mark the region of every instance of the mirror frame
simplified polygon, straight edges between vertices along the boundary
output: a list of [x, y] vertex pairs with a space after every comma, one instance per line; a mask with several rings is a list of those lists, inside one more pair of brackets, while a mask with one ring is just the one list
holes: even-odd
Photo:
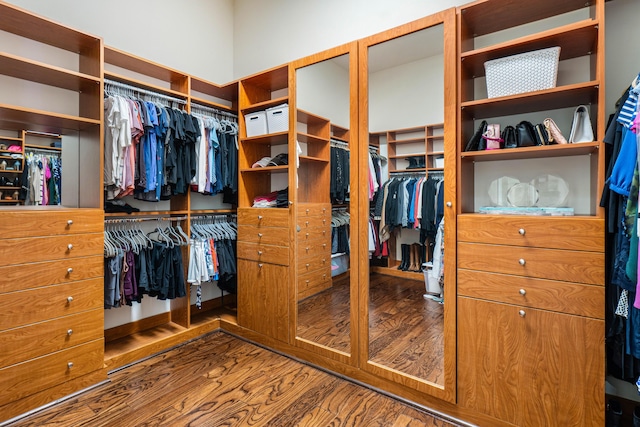
[[[289, 158], [293, 159], [296, 155], [297, 96], [296, 73], [298, 69], [348, 54], [349, 58], [349, 80], [350, 92], [349, 97], [350, 161], [352, 166], [350, 170], [350, 209], [352, 213], [350, 217], [351, 236], [357, 236], [359, 225], [357, 205], [359, 199], [358, 180], [357, 159], [359, 159], [358, 101], [358, 42], [354, 41], [291, 62], [289, 79], [290, 107], [294, 109], [293, 129], [289, 134]], [[349, 365], [357, 366], [359, 327], [357, 311], [358, 307], [358, 286], [357, 281], [359, 277], [357, 257], [360, 252], [358, 239], [351, 238], [350, 251], [350, 353], [337, 350], [297, 336], [298, 316], [297, 283], [294, 279], [291, 284], [289, 313], [291, 313], [290, 332], [290, 337], [294, 337], [293, 344], [297, 347], [318, 355]], [[289, 182], [289, 188], [297, 188], [297, 173], [290, 173]], [[290, 198], [296, 207], [298, 203], [298, 191], [290, 192]], [[297, 277], [298, 263], [296, 259], [294, 276]], [[294, 223], [298, 223], [294, 209]]]
[[[359, 352], [360, 368], [364, 371], [393, 382], [449, 402], [455, 403], [456, 395], [456, 264], [456, 184], [458, 145], [456, 141], [457, 116], [456, 112], [457, 90], [456, 82], [457, 77], [456, 19], [455, 7], [440, 12], [360, 40], [358, 41], [359, 61], [359, 141], [362, 146], [359, 153], [358, 166], [360, 172], [358, 188], [367, 188], [368, 159], [362, 153], [367, 152], [369, 136], [368, 63], [368, 48], [375, 45], [431, 27], [442, 24], [444, 33], [444, 134], [445, 160], [444, 183], [446, 207], [444, 216], [446, 230], [445, 234], [444, 301], [444, 384], [435, 384], [390, 368], [369, 360], [369, 261], [367, 245], [361, 243], [358, 256], [359, 266], [359, 303], [358, 310], [360, 323], [358, 329], [360, 333]], [[366, 243], [368, 232], [368, 223], [362, 219], [369, 216], [369, 202], [367, 192], [361, 190], [357, 204], [359, 221], [358, 240]]]

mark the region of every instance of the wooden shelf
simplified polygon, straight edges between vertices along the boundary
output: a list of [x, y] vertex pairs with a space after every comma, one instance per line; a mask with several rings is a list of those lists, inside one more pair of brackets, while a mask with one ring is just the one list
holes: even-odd
[[581, 83], [557, 87], [551, 89], [495, 98], [461, 102], [462, 113], [468, 117], [479, 119], [520, 114], [529, 112], [542, 111], [571, 107], [583, 104], [597, 103], [600, 82], [595, 81]]
[[568, 25], [533, 35], [524, 37], [507, 42], [483, 48], [465, 52], [461, 54], [461, 65], [472, 77], [481, 77], [485, 75], [484, 63], [489, 60], [505, 57], [525, 52], [558, 46], [561, 46], [560, 60], [564, 60], [588, 55], [597, 50], [598, 26], [592, 19]]
[[391, 174], [403, 173], [408, 174], [423, 174], [426, 172], [426, 168], [416, 168], [414, 169], [390, 169], [389, 172]]
[[33, 130], [61, 134], [69, 133], [67, 131], [76, 131], [83, 130], [100, 125], [100, 120], [62, 114], [3, 104], [0, 104], [0, 128], [12, 130], [21, 130], [26, 128]]
[[197, 109], [198, 105], [209, 107], [222, 110], [231, 113], [236, 114], [236, 110], [231, 107], [218, 103], [201, 98], [193, 97], [193, 95], [190, 99], [191, 106]]
[[283, 104], [288, 103], [290, 97], [286, 96], [285, 97], [281, 97], [269, 100], [256, 103], [246, 107], [241, 110], [243, 114], [246, 114], [267, 109], [268, 108], [276, 106]]
[[469, 152], [462, 152], [461, 157], [463, 161], [467, 161], [471, 160], [475, 162], [485, 161], [508, 160], [557, 157], [574, 156], [593, 154], [598, 152], [599, 146], [598, 142], [565, 144], [515, 148], [495, 150], [489, 150]]
[[279, 145], [288, 144], [288, 132], [280, 132], [278, 133], [268, 134], [256, 136], [251, 137], [241, 138], [241, 144], [256, 144]]
[[401, 144], [420, 143], [424, 143], [426, 139], [427, 138], [410, 138], [412, 139], [396, 140], [388, 140], [387, 142], [390, 144]]
[[273, 166], [254, 168], [241, 169], [240, 172], [243, 173], [253, 173], [257, 174], [264, 173], [284, 173], [288, 172], [288, 165], [285, 165], [281, 166]]
[[407, 153], [409, 154], [395, 155], [387, 157], [390, 159], [403, 159], [411, 157], [424, 157], [428, 154], [424, 153]]
[[329, 160], [308, 156], [299, 156], [300, 161], [301, 163], [306, 162], [311, 162], [325, 164], [329, 164], [330, 162]]
[[[233, 104], [237, 102], [238, 96], [238, 88], [239, 82], [237, 81], [232, 82], [225, 85], [220, 85], [197, 78], [191, 76], [191, 90], [229, 101]], [[193, 97], [192, 97], [194, 99], [198, 99]]]
[[418, 272], [398, 270], [397, 267], [391, 267], [371, 266], [369, 270], [373, 273], [377, 273], [390, 276], [408, 279], [419, 280], [424, 281], [424, 275], [422, 272]]
[[[163, 81], [171, 83], [171, 88], [179, 88], [186, 87], [187, 75], [181, 72], [127, 53], [112, 47], [104, 46], [104, 60], [105, 64], [109, 64]], [[114, 79], [118, 74], [105, 71], [105, 78]], [[120, 77], [125, 82], [134, 80], [125, 77]]]
[[241, 80], [241, 84], [258, 88], [262, 90], [271, 92], [287, 88], [288, 86], [288, 64], [280, 67], [274, 68], [245, 78]]
[[105, 212], [105, 217], [116, 217], [120, 218], [137, 217], [167, 216], [176, 215], [186, 215], [190, 212], [186, 210], [176, 210], [172, 211], [168, 210], [166, 211], [142, 211], [129, 213], [123, 212]]
[[314, 135], [303, 133], [297, 133], [297, 138], [298, 142], [305, 143], [328, 143], [331, 141], [327, 138], [324, 138]]
[[140, 80], [115, 73], [105, 71], [104, 75], [105, 79], [111, 80], [123, 83], [132, 86], [166, 95], [185, 100], [186, 101], [188, 97], [186, 93], [179, 91], [170, 89], [153, 84]]
[[330, 120], [312, 113], [308, 112], [304, 110], [298, 109], [297, 112], [297, 122], [304, 123], [308, 125], [320, 125], [325, 124], [330, 122]]
[[[0, 136], [0, 141], [9, 141], [22, 142], [22, 138], [16, 137], [14, 137]], [[15, 145], [17, 144], [13, 144], [11, 145]], [[4, 151], [3, 149], [2, 151]]]

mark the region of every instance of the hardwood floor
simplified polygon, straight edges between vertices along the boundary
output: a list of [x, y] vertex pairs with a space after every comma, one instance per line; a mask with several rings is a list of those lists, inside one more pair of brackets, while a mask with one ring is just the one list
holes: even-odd
[[388, 397], [223, 333], [216, 332], [111, 374], [111, 382], [13, 423], [11, 427], [42, 426], [126, 426], [370, 426], [415, 427], [422, 426], [443, 427], [455, 425]]
[[371, 360], [397, 370], [437, 384], [443, 384], [444, 356], [444, 314], [443, 305], [431, 300], [424, 299], [425, 287], [424, 282], [379, 274], [370, 274], [369, 307], [370, 312], [369, 321], [369, 356]]

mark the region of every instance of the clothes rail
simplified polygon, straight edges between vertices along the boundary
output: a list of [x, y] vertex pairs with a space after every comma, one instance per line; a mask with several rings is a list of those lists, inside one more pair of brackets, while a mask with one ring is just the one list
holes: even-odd
[[226, 111], [207, 106], [192, 103], [191, 106], [192, 112], [197, 113], [212, 113], [216, 115], [219, 115], [232, 118], [237, 120], [237, 115], [233, 113]]
[[393, 171], [388, 173], [394, 177], [405, 177], [403, 176], [410, 177], [422, 177], [426, 176], [426, 172], [422, 171], [418, 172], [418, 171], [414, 172], [402, 171]]
[[[137, 94], [141, 94], [166, 100], [180, 104], [186, 105], [187, 101], [184, 99], [177, 98], [172, 96], [149, 90], [130, 85], [116, 81], [106, 79], [104, 80], [105, 86], [105, 92], [109, 94], [109, 91], [116, 92], [120, 89], [131, 91], [133, 95]], [[123, 95], [128, 95], [125, 93], [119, 93]]]
[[189, 217], [185, 216], [181, 216], [179, 217], [155, 217], [133, 218], [127, 218], [105, 219], [104, 222], [106, 224], [111, 224], [134, 223], [150, 221], [169, 221], [169, 222], [186, 220]]
[[54, 154], [55, 155], [61, 156], [62, 152], [62, 150], [58, 148], [58, 149], [54, 148], [40, 147], [25, 146], [24, 148], [25, 152], [36, 153], [41, 153], [50, 155]]
[[237, 218], [237, 214], [233, 213], [224, 213], [220, 214], [215, 214], [203, 215], [191, 216], [190, 219], [193, 220], [203, 220], [220, 218], [233, 219]]
[[332, 139], [330, 139], [330, 145], [338, 148], [342, 148], [349, 149], [349, 144], [343, 141], [336, 140]]

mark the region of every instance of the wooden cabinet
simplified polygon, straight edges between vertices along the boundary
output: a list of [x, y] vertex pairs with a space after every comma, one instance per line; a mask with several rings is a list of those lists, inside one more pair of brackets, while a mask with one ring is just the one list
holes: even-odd
[[[0, 359], [0, 381], [3, 391], [0, 395], [0, 412], [5, 419], [106, 379], [104, 366], [102, 223], [94, 220], [102, 213], [98, 210], [86, 210], [85, 216], [78, 209], [54, 212], [47, 221], [38, 211], [3, 212], [7, 220], [20, 217], [23, 221], [14, 223], [12, 228], [6, 220], [0, 228], [8, 232], [0, 238], [1, 269], [4, 279], [0, 288], [0, 340], [3, 350]], [[41, 225], [38, 237], [33, 231], [34, 220]], [[28, 236], [20, 238], [12, 237], [21, 234]]]
[[403, 172], [444, 171], [444, 124], [432, 124], [421, 127], [410, 128], [387, 131], [385, 136], [388, 147], [389, 173]]
[[297, 300], [301, 300], [331, 287], [332, 283], [331, 268], [331, 205], [327, 203], [303, 203], [298, 205], [296, 212], [297, 223], [296, 230], [296, 253], [297, 273], [296, 277], [297, 287]]
[[[459, 8], [459, 200], [457, 237], [458, 299], [458, 404], [499, 422], [525, 426], [604, 425], [604, 215], [598, 204], [603, 185], [604, 87], [604, 1], [542, 1], [533, 6], [504, 0], [477, 1]], [[540, 124], [547, 117], [552, 117], [568, 140], [575, 108], [583, 103], [588, 106], [596, 141], [590, 142], [465, 152], [465, 146], [483, 119], [504, 126], [516, 125], [521, 119]], [[497, 97], [487, 96], [485, 61], [556, 46], [560, 47], [558, 83], [552, 88]], [[565, 200], [539, 197], [534, 206], [571, 207], [576, 216], [559, 217], [477, 214], [485, 206], [501, 206], [509, 189], [500, 187], [503, 175], [515, 184], [530, 185], [539, 196], [545, 193], [544, 183], [560, 178], [569, 188]], [[512, 201], [507, 208], [529, 207]]]

